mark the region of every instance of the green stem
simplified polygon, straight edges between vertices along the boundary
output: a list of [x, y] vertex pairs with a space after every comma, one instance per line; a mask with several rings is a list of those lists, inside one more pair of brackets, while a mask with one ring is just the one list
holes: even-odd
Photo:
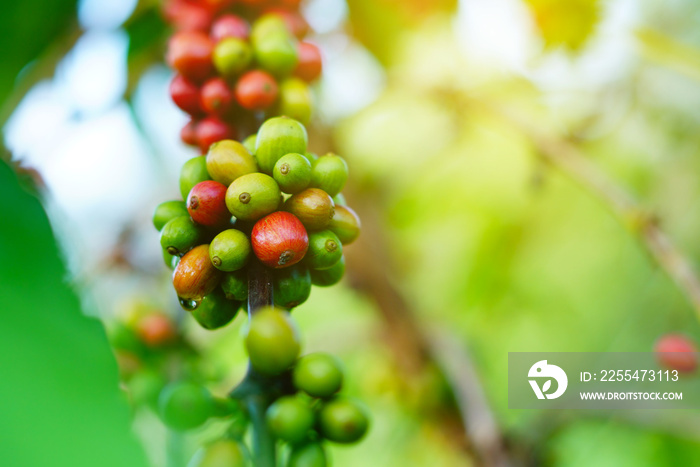
[[184, 467], [183, 437], [182, 434], [174, 430], [168, 429], [166, 435], [166, 463], [167, 467]]
[[[276, 467], [276, 445], [275, 440], [268, 428], [265, 418], [265, 414], [270, 402], [263, 384], [254, 384], [256, 391], [245, 397], [245, 404], [248, 410], [252, 425], [253, 433], [253, 442], [252, 451], [256, 467]], [[250, 265], [248, 276], [248, 311], [250, 320], [258, 309], [264, 306], [273, 304], [273, 291], [270, 273], [262, 264], [254, 260]], [[246, 380], [255, 381], [259, 379], [254, 369], [249, 367]]]
[[254, 465], [257, 467], [275, 467], [276, 463], [276, 458], [275, 439], [269, 431], [266, 423], [265, 414], [268, 405], [265, 397], [261, 395], [248, 397], [246, 402], [252, 424], [253, 432], [253, 449]]

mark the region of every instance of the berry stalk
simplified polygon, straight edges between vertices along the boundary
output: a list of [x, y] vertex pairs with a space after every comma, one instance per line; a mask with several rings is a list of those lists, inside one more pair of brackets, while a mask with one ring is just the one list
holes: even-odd
[[[251, 421], [253, 432], [253, 438], [252, 453], [254, 461], [254, 465], [262, 467], [274, 467], [276, 463], [276, 451], [275, 440], [268, 428], [265, 417], [266, 412], [269, 405], [269, 398], [263, 393], [251, 394], [246, 397], [245, 404]], [[273, 288], [272, 279], [269, 271], [258, 262], [254, 260], [250, 265], [248, 273], [248, 312], [249, 320], [261, 307], [273, 305]], [[249, 365], [246, 380], [257, 380], [258, 376], [253, 367]], [[259, 385], [255, 385], [258, 390], [262, 389]]]

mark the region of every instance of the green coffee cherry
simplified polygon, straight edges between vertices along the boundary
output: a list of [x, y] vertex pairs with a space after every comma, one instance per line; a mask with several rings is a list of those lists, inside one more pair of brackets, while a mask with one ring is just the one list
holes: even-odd
[[209, 254], [213, 265], [218, 269], [224, 271], [235, 271], [244, 267], [247, 263], [252, 250], [248, 237], [240, 231], [235, 229], [229, 229], [221, 232], [211, 241], [209, 249]]
[[263, 39], [272, 37], [278, 35], [288, 35], [289, 32], [285, 22], [279, 15], [273, 14], [265, 14], [257, 19], [252, 25], [250, 37], [252, 43], [255, 44]]
[[267, 424], [274, 436], [284, 441], [295, 444], [299, 443], [307, 438], [309, 432], [312, 428], [315, 420], [314, 413], [308, 401], [296, 396], [285, 396], [276, 400], [268, 409], [266, 413]]
[[298, 329], [289, 316], [288, 312], [272, 307], [266, 307], [257, 311], [251, 320], [249, 330], [245, 340], [245, 344], [251, 364], [255, 370], [266, 375], [276, 375], [291, 367], [300, 352], [300, 339]]
[[251, 155], [255, 155], [255, 148], [256, 144], [257, 134], [253, 134], [244, 139], [242, 143]]
[[358, 441], [366, 434], [369, 424], [369, 418], [367, 410], [363, 405], [356, 400], [344, 397], [338, 397], [324, 404], [319, 413], [319, 428], [322, 436], [331, 441], [339, 443], [353, 443]]
[[306, 125], [310, 121], [313, 109], [313, 102], [311, 93], [309, 87], [303, 80], [296, 78], [289, 78], [281, 83], [279, 89], [279, 102], [278, 113], [295, 119]]
[[325, 452], [321, 443], [317, 442], [312, 442], [293, 447], [287, 462], [286, 467], [327, 467], [327, 457]]
[[322, 231], [309, 233], [309, 247], [304, 258], [305, 264], [311, 269], [326, 269], [331, 267], [337, 263], [342, 257], [342, 245], [336, 235], [328, 229]]
[[332, 197], [337, 195], [343, 188], [348, 178], [348, 168], [347, 164], [343, 158], [334, 154], [329, 154], [319, 157], [313, 164], [312, 171], [311, 187], [319, 188], [325, 191]]
[[212, 56], [214, 66], [221, 75], [227, 78], [233, 77], [247, 69], [253, 57], [252, 50], [247, 42], [238, 38], [229, 37], [222, 40], [215, 46]]
[[151, 369], [144, 369], [134, 374], [128, 382], [127, 387], [130, 400], [134, 406], [147, 405], [155, 408], [157, 405], [158, 398], [161, 391], [165, 384], [164, 380], [160, 373]]
[[299, 359], [293, 371], [293, 379], [295, 387], [305, 392], [312, 397], [323, 398], [328, 398], [332, 396], [340, 390], [343, 382], [343, 373], [342, 364], [338, 358], [330, 354], [318, 352], [306, 355]]
[[196, 156], [183, 164], [180, 175], [179, 184], [183, 200], [186, 200], [191, 189], [197, 184], [203, 181], [211, 180], [206, 167], [206, 158], [201, 156]]
[[289, 75], [294, 69], [298, 63], [297, 46], [296, 40], [286, 31], [283, 33], [278, 33], [270, 34], [257, 40], [253, 44], [253, 51], [256, 63], [263, 69], [278, 77], [283, 77]]
[[347, 203], [345, 198], [343, 194], [341, 193], [340, 193], [335, 196], [332, 197], [333, 200], [336, 206], [347, 206]]
[[359, 216], [350, 208], [346, 206], [336, 206], [332, 219], [328, 225], [328, 229], [335, 233], [343, 245], [349, 244], [355, 241], [359, 235], [361, 226]]
[[210, 146], [209, 150], [206, 156], [206, 165], [207, 171], [212, 179], [228, 187], [236, 179], [243, 175], [254, 173], [258, 171], [257, 165], [254, 158], [246, 148], [241, 143], [231, 140], [222, 140]]
[[158, 402], [160, 415], [166, 425], [174, 429], [183, 431], [195, 428], [201, 425], [212, 415], [213, 409], [213, 403], [211, 395], [206, 388], [196, 383], [179, 381], [169, 384], [161, 392]]
[[206, 235], [206, 233], [202, 227], [194, 223], [189, 216], [181, 216], [170, 220], [166, 223], [161, 232], [160, 241], [161, 245], [166, 251], [172, 255], [182, 255], [194, 247], [202, 243]]
[[203, 328], [210, 330], [217, 329], [224, 326], [233, 320], [241, 307], [242, 302], [238, 301], [227, 300], [225, 293], [222, 290], [218, 289], [213, 292], [203, 297], [201, 301], [196, 308], [191, 311], [192, 315]]
[[305, 128], [300, 122], [284, 116], [271, 118], [264, 122], [257, 133], [255, 155], [260, 169], [263, 173], [272, 174], [273, 169], [277, 161], [283, 156], [290, 153], [294, 153], [305, 154], [308, 142], [308, 136]]
[[167, 201], [158, 205], [155, 210], [153, 217], [153, 225], [159, 232], [168, 221], [176, 217], [185, 216], [189, 215], [185, 201]]
[[177, 255], [172, 255], [164, 248], [162, 248], [164, 265], [165, 264], [169, 269], [175, 269], [178, 263], [179, 263], [180, 257]]
[[345, 272], [345, 260], [343, 256], [339, 261], [329, 268], [320, 270], [316, 269], [310, 271], [310, 275], [312, 284], [317, 286], [326, 287], [334, 285], [340, 282]]
[[260, 173], [251, 173], [240, 177], [233, 181], [229, 187], [226, 194], [226, 204], [230, 212], [238, 219], [246, 221], [254, 221], [278, 209], [280, 201], [281, 193], [277, 184], [273, 178], [268, 175]]
[[295, 265], [290, 267], [280, 269], [275, 271], [273, 283], [273, 294], [275, 302], [278, 306], [289, 309], [293, 308], [303, 303], [309, 298], [311, 291], [311, 280], [308, 269], [302, 266]]
[[222, 280], [221, 285], [222, 290], [229, 300], [234, 300], [243, 302], [247, 300], [248, 294], [248, 280], [246, 272], [243, 270], [238, 270], [240, 271], [230, 272], [225, 274]]
[[282, 156], [276, 163], [273, 170], [273, 177], [283, 192], [291, 194], [297, 193], [307, 188], [311, 180], [311, 165], [305, 157], [299, 154], [293, 153]]
[[252, 465], [249, 452], [243, 443], [239, 441], [228, 439], [221, 439], [209, 445], [198, 450], [189, 462], [187, 467], [251, 467]]

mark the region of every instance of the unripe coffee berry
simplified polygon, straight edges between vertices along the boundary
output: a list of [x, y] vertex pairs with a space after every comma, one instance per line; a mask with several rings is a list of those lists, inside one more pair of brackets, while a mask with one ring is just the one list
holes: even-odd
[[299, 122], [291, 118], [282, 116], [271, 118], [264, 122], [257, 133], [255, 153], [261, 171], [268, 174], [272, 174], [275, 165], [278, 160], [285, 155], [291, 153], [305, 154], [307, 148], [308, 138], [305, 127]]
[[330, 223], [334, 215], [335, 209], [334, 203], [329, 195], [321, 189], [315, 188], [309, 188], [290, 197], [285, 203], [285, 209], [299, 218], [306, 228], [313, 231], [326, 228]]
[[276, 210], [279, 204], [281, 193], [277, 184], [272, 177], [259, 173], [251, 173], [239, 177], [231, 183], [227, 191], [226, 198], [226, 203], [229, 211], [238, 219], [246, 221], [254, 221]]
[[213, 62], [218, 72], [224, 77], [229, 78], [236, 76], [247, 69], [252, 59], [252, 51], [248, 43], [240, 39], [234, 38], [226, 38], [216, 45], [213, 52]]
[[305, 157], [299, 154], [291, 153], [284, 156], [277, 161], [273, 170], [273, 177], [280, 187], [283, 192], [292, 194], [297, 193], [305, 189], [309, 185], [311, 178], [311, 165]]
[[207, 171], [212, 179], [228, 187], [236, 179], [243, 175], [257, 172], [257, 165], [254, 158], [241, 143], [231, 140], [222, 140], [210, 146], [209, 150], [206, 156], [206, 165]]
[[309, 186], [319, 188], [325, 191], [332, 197], [337, 195], [343, 188], [348, 178], [348, 166], [344, 159], [334, 154], [328, 154], [320, 157], [312, 164], [312, 180]]
[[337, 263], [342, 257], [342, 247], [340, 242], [335, 234], [329, 230], [324, 230], [319, 232], [314, 232], [309, 234], [309, 248], [305, 257], [305, 264], [312, 269], [326, 269], [331, 267]]
[[212, 263], [217, 269], [224, 271], [235, 271], [241, 269], [247, 264], [251, 251], [251, 247], [250, 242], [244, 233], [235, 229], [222, 230], [212, 241], [209, 248], [209, 252]]
[[245, 346], [254, 369], [265, 375], [275, 375], [281, 373], [293, 365], [296, 360], [301, 348], [298, 329], [287, 312], [271, 307], [265, 307], [256, 312], [250, 322], [250, 326], [245, 339]]
[[215, 268], [209, 258], [209, 244], [196, 246], [182, 257], [173, 274], [173, 284], [177, 294], [180, 299], [197, 301], [209, 294], [219, 285], [222, 275], [221, 271]]

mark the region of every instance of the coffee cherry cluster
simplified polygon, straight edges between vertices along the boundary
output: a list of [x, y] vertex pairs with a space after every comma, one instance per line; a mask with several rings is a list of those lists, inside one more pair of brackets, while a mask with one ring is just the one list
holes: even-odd
[[247, 272], [250, 262], [261, 262], [273, 275], [274, 304], [289, 310], [308, 299], [312, 285], [329, 286], [339, 282], [344, 273], [343, 246], [352, 243], [360, 233], [360, 219], [345, 203], [340, 193], [348, 177], [347, 163], [340, 157], [331, 153], [320, 157], [307, 152], [307, 131], [299, 121], [286, 117], [275, 117], [264, 122], [258, 133], [242, 143], [232, 140], [223, 140], [212, 145], [207, 154], [187, 161], [181, 170], [180, 187], [184, 201], [167, 201], [157, 206], [153, 219], [154, 226], [158, 229], [166, 263], [174, 268], [173, 284], [181, 303], [205, 329], [216, 329], [231, 321], [247, 297]]
[[165, 16], [177, 28], [168, 45], [167, 62], [177, 72], [170, 85], [170, 96], [177, 106], [190, 115], [191, 119], [181, 131], [181, 138], [187, 144], [198, 146], [204, 153], [212, 143], [225, 139], [235, 139], [255, 125], [261, 116], [286, 115], [308, 124], [312, 110], [312, 102], [308, 84], [320, 77], [322, 65], [319, 49], [313, 44], [303, 40], [309, 31], [308, 25], [298, 11], [298, 0], [175, 0], [166, 3]]
[[220, 401], [218, 411], [209, 394], [202, 387], [189, 383], [179, 383], [166, 388], [161, 396], [161, 414], [166, 424], [177, 430], [196, 428], [214, 414], [232, 416], [233, 420], [224, 440], [220, 439], [198, 451], [189, 465], [199, 467], [215, 465], [250, 465], [250, 456], [243, 441], [249, 423], [248, 415], [236, 402], [236, 398], [244, 399], [253, 384], [263, 385], [268, 391], [268, 398], [272, 399], [265, 413], [265, 422], [274, 439], [290, 447], [285, 466], [294, 467], [311, 465], [321, 467], [327, 466], [327, 455], [323, 445], [324, 441], [346, 444], [357, 442], [366, 434], [370, 419], [364, 406], [355, 400], [338, 394], [342, 387], [344, 377], [341, 362], [335, 357], [325, 353], [312, 353], [299, 358], [300, 346], [299, 332], [287, 311], [273, 307], [264, 307], [255, 314], [251, 321], [245, 341], [251, 364], [256, 372], [256, 382], [245, 381], [232, 392], [233, 398], [227, 405]]

